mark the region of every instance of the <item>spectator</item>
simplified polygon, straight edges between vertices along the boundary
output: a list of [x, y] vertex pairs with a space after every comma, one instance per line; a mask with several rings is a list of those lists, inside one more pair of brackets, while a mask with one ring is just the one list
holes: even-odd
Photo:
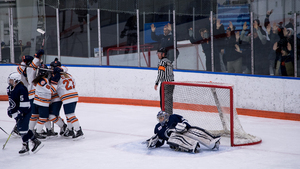
[[241, 54], [242, 52], [239, 46], [239, 45], [241, 42], [239, 38], [240, 37], [239, 32], [239, 31], [234, 34], [235, 27], [233, 25], [231, 21], [229, 24], [229, 26], [226, 30], [226, 37], [224, 40], [223, 44], [224, 46], [222, 50], [220, 51], [222, 51], [224, 55], [224, 59], [226, 60], [227, 69], [229, 73], [242, 73], [242, 56]]
[[[255, 19], [253, 25], [254, 28], [253, 33], [253, 38], [254, 58], [254, 73], [260, 75], [268, 75], [269, 73], [268, 58], [266, 55], [265, 48], [266, 46], [265, 45], [267, 40], [265, 34], [264, 36], [265, 32], [262, 29], [260, 25], [260, 21], [257, 19]], [[251, 42], [251, 37], [249, 36], [245, 36], [246, 31], [248, 27], [246, 21], [243, 26], [243, 29], [241, 33], [241, 37], [240, 37], [242, 41]]]
[[199, 34], [196, 34], [194, 38], [193, 33], [193, 31], [191, 27], [189, 30], [189, 39], [192, 44], [201, 44], [202, 48], [206, 58], [206, 70], [208, 71], [212, 71], [211, 68], [212, 64], [211, 63], [211, 45], [210, 36], [208, 30], [205, 28], [203, 28], [199, 30]]
[[[280, 76], [278, 75], [287, 76], [294, 76], [294, 57], [293, 52], [289, 52], [292, 50], [291, 44], [289, 43], [288, 42], [287, 47], [282, 47], [280, 50], [281, 54], [279, 55], [279, 59], [277, 60], [276, 67], [275, 75]], [[273, 50], [277, 50], [279, 49], [277, 43], [276, 44], [275, 42]]]
[[[127, 21], [123, 30], [121, 33], [120, 38], [125, 38], [123, 37], [127, 36], [127, 44], [125, 45], [130, 46], [138, 45], [137, 44], [137, 17], [135, 16], [131, 16]], [[129, 52], [130, 48], [126, 48], [128, 49], [125, 52], [125, 54]], [[134, 53], [134, 50], [133, 51]]]
[[[153, 23], [151, 26], [151, 36], [152, 40], [156, 41], [160, 43], [159, 45], [159, 49], [161, 48], [165, 48], [167, 51], [166, 57], [172, 62], [174, 61], [174, 42], [172, 32], [172, 28], [170, 23], [168, 23], [168, 24], [164, 26], [163, 33], [164, 34], [158, 35], [157, 36], [156, 31], [155, 33], [156, 28]], [[176, 58], [178, 58], [179, 52], [176, 48]]]
[[213, 38], [214, 50], [213, 49], [214, 57], [214, 71], [218, 72], [225, 71], [226, 71], [226, 69], [223, 65], [223, 55], [224, 51], [221, 52], [222, 46], [222, 42], [226, 35], [224, 32], [225, 32], [224, 25], [222, 24], [220, 19], [216, 19], [214, 15], [213, 20], [213, 34], [214, 40]]

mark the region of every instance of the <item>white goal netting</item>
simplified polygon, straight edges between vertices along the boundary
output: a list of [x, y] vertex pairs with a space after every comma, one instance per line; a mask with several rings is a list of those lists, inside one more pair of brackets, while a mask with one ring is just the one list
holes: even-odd
[[[236, 110], [234, 105], [233, 96], [233, 85], [223, 84], [219, 83], [203, 82], [167, 82], [164, 86], [164, 108], [167, 113], [172, 113], [182, 115], [186, 119], [187, 119], [192, 126], [198, 126], [209, 131], [213, 134], [217, 135], [221, 135], [224, 137], [229, 137], [231, 140], [231, 146], [245, 145], [249, 145], [254, 144], [261, 142], [261, 138], [249, 134], [245, 132], [241, 124]], [[169, 96], [172, 92], [170, 92], [170, 87], [173, 91], [173, 97]]]

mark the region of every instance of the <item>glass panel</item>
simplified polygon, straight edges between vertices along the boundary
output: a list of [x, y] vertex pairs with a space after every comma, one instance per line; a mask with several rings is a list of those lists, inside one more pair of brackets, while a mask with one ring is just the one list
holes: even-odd
[[297, 58], [297, 67], [296, 69], [297, 73], [297, 77], [300, 77], [300, 0], [296, 0], [295, 3], [296, 4], [293, 4], [295, 8], [294, 12], [296, 12], [297, 13], [296, 18], [296, 28], [297, 32], [295, 31], [294, 30], [294, 34], [296, 34], [296, 42]]
[[178, 0], [176, 2], [176, 34], [177, 46], [179, 53], [177, 63], [177, 68], [181, 69], [200, 70], [211, 71], [211, 52], [210, 29], [210, 22], [209, 20], [210, 12], [214, 7], [214, 1], [207, 1], [203, 0], [199, 1], [191, 0], [186, 1]]
[[[218, 4], [216, 7], [216, 13], [217, 13], [213, 19], [213, 25], [214, 39], [213, 43], [214, 49], [214, 68], [215, 72], [241, 73], [251, 73], [251, 46], [250, 44], [251, 40], [248, 35], [249, 31], [250, 17], [250, 8], [249, 4], [241, 2], [239, 3], [228, 3]], [[243, 24], [248, 25], [247, 29], [243, 30]]]
[[104, 56], [103, 61], [103, 65], [129, 66], [139, 66], [139, 60], [137, 52], [137, 31], [136, 2], [135, 0], [123, 1], [113, 0], [115, 1], [101, 1], [100, 5], [101, 13], [101, 41], [103, 48]]
[[[156, 53], [160, 47], [164, 47], [168, 50], [173, 48], [174, 44], [173, 38], [173, 13], [172, 15], [173, 7], [173, 1], [171, 0], [162, 1], [158, 0], [151, 1], [143, 0], [139, 0], [139, 10], [140, 14], [139, 18], [140, 26], [140, 33], [141, 55], [141, 66], [146, 67], [157, 67], [158, 61], [159, 61], [158, 57]], [[166, 26], [171, 23], [168, 30]], [[172, 29], [170, 32], [169, 29]]]
[[10, 61], [10, 39], [9, 22], [9, 17], [8, 12], [9, 8], [8, 8], [10, 4], [6, 3], [8, 4], [4, 4], [8, 7], [6, 8], [1, 8], [0, 11], [1, 15], [0, 16], [0, 32], [1, 50], [1, 63], [9, 63]]
[[[259, 75], [291, 76], [294, 76], [294, 69], [292, 52], [291, 50], [294, 43], [291, 37], [293, 29], [289, 26], [289, 21], [291, 18], [286, 7], [285, 1], [279, 1], [275, 3], [269, 3], [267, 0], [262, 2], [257, 2], [253, 4], [254, 8], [253, 35], [254, 66], [254, 74]], [[263, 4], [268, 4], [268, 9], [262, 8]]]
[[43, 4], [40, 4], [40, 1], [33, 0], [25, 1], [18, 0], [15, 5], [17, 5], [12, 9], [13, 21], [13, 33], [14, 53], [14, 57], [15, 63], [21, 63], [23, 55], [29, 55], [33, 56], [41, 47], [43, 41], [43, 37], [38, 31], [37, 33], [37, 28], [44, 29], [44, 11]]

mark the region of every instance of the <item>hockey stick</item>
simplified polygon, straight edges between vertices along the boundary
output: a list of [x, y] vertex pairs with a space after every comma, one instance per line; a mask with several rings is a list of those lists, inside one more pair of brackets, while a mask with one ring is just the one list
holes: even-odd
[[0, 128], [1, 130], [8, 135], [9, 135], [1, 126]]
[[38, 32], [42, 34], [43, 36], [43, 40], [41, 49], [43, 49], [45, 41], [45, 31], [39, 28], [38, 27], [37, 32]]
[[16, 127], [19, 120], [18, 120], [16, 124], [10, 134], [5, 143], [6, 144], [4, 144], [2, 149], [4, 150], [5, 147], [11, 136], [14, 131], [15, 127]]

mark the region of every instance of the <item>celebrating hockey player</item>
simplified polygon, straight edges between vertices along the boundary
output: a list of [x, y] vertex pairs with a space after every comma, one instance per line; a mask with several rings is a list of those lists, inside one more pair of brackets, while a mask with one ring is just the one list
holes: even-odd
[[200, 148], [200, 144], [210, 149], [215, 150], [219, 149], [220, 140], [221, 136], [213, 136], [207, 131], [199, 127], [191, 126], [182, 116], [175, 114], [170, 115], [163, 111], [158, 111], [157, 118], [159, 122], [155, 127], [154, 132], [155, 135], [146, 141], [148, 148], [154, 148], [162, 146], [166, 140], [170, 148], [178, 151], [182, 151], [196, 153], [198, 148]]
[[[49, 120], [55, 123], [61, 128], [60, 131], [60, 135], [64, 135], [66, 131], [67, 126], [64, 122], [59, 115], [62, 104], [62, 102], [56, 90], [53, 94], [51, 99], [50, 110]], [[56, 57], [54, 61], [50, 63], [51, 70], [54, 70], [55, 67], [61, 67], [61, 63], [58, 61], [58, 57], [57, 59]], [[67, 68], [66, 69], [65, 67], [64, 72], [67, 72]]]
[[7, 88], [7, 92], [9, 99], [9, 101], [8, 116], [15, 119], [16, 121], [18, 130], [22, 138], [23, 143], [23, 147], [22, 148], [18, 153], [22, 155], [30, 153], [29, 152], [29, 147], [28, 143], [29, 139], [33, 141], [33, 148], [30, 150], [35, 153], [40, 150], [43, 146], [41, 142], [36, 138], [31, 130], [28, 130], [30, 115], [30, 104], [28, 96], [28, 91], [27, 89], [21, 81], [21, 76], [18, 72], [14, 72], [9, 75], [8, 80], [9, 87]]
[[[64, 135], [65, 136], [67, 137], [72, 136], [73, 139], [76, 139], [83, 138], [83, 133], [80, 125], [78, 119], [75, 114], [75, 110], [78, 99], [78, 94], [75, 88], [75, 79], [68, 73], [63, 72], [63, 69], [58, 66], [54, 68], [52, 77], [51, 78], [51, 82], [55, 88], [63, 104], [64, 111], [67, 119], [67, 125], [68, 123], [67, 129]], [[74, 133], [73, 129], [74, 129], [76, 133]]]
[[[48, 121], [49, 113], [49, 106], [51, 101], [51, 97], [55, 91], [55, 90], [51, 84], [50, 84], [48, 78], [47, 80], [48, 74], [47, 70], [47, 66], [44, 64], [40, 64], [38, 72], [38, 76], [31, 82], [35, 85], [35, 93], [34, 102], [33, 100], [35, 110], [32, 115], [32, 117], [38, 117], [38, 120], [36, 126], [36, 133], [35, 133], [38, 138], [43, 138], [46, 136], [42, 136], [42, 131], [44, 124]], [[51, 132], [47, 127], [47, 132]]]

